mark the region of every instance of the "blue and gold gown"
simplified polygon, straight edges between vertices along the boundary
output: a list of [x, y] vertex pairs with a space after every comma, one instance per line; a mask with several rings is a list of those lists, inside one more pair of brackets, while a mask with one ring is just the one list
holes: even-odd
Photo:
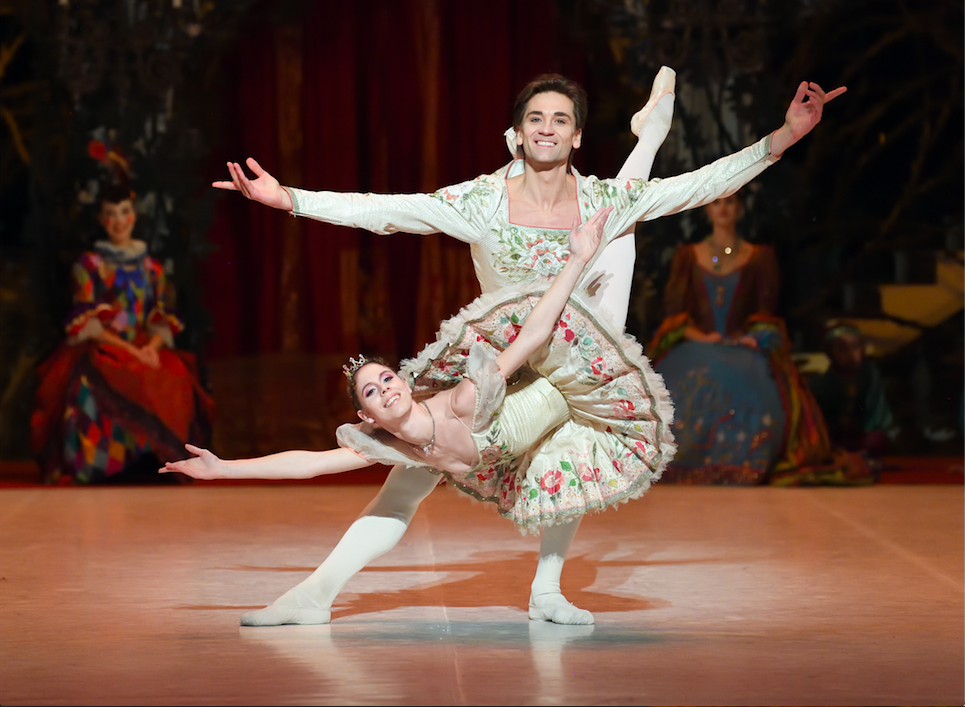
[[[783, 321], [776, 316], [779, 272], [773, 248], [756, 244], [749, 261], [737, 270], [721, 277], [699, 266], [693, 245], [683, 244], [677, 247], [665, 293], [665, 318], [647, 349], [657, 371], [663, 375], [676, 407], [674, 433], [680, 449], [664, 476], [665, 483], [756, 485], [764, 482], [794, 484], [833, 462], [823, 415], [791, 358], [790, 344]], [[734, 342], [743, 335], [756, 339], [757, 349], [735, 343], [704, 343], [685, 339], [683, 333], [688, 325], [707, 333], [717, 331], [727, 342]]]

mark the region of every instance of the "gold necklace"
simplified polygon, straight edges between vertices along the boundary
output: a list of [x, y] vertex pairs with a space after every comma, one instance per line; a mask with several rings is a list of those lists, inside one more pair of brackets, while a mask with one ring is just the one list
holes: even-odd
[[709, 249], [711, 253], [712, 268], [715, 272], [719, 272], [723, 266], [723, 260], [725, 257], [736, 256], [741, 247], [741, 239], [737, 238], [734, 247], [729, 246], [719, 249], [717, 245], [709, 235], [707, 239]]
[[432, 424], [432, 432], [429, 441], [423, 445], [419, 445], [406, 441], [406, 442], [411, 448], [421, 450], [424, 455], [427, 456], [431, 454], [433, 450], [436, 436], [436, 427], [434, 417], [425, 402], [420, 401], [419, 403], [425, 410], [429, 416]]

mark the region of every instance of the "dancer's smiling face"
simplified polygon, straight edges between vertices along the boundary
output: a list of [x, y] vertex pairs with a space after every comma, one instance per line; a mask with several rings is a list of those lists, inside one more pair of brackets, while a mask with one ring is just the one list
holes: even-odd
[[102, 202], [99, 214], [99, 220], [111, 243], [116, 246], [126, 246], [131, 240], [136, 218], [136, 213], [133, 203], [130, 199], [125, 199], [117, 203], [106, 201]]
[[400, 419], [410, 411], [412, 404], [411, 392], [407, 384], [395, 371], [381, 363], [368, 363], [358, 369], [355, 375], [355, 390], [360, 408], [357, 415], [364, 421], [384, 426], [384, 423]]
[[527, 161], [537, 164], [555, 164], [568, 161], [573, 150], [581, 147], [582, 129], [578, 128], [574, 114], [574, 103], [569, 97], [554, 91], [545, 91], [535, 95], [528, 101], [520, 124], [517, 128], [517, 145], [521, 146]]

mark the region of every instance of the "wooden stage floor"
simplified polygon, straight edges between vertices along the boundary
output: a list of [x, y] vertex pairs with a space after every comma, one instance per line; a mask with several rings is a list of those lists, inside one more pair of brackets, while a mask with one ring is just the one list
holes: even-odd
[[527, 620], [526, 605], [538, 540], [521, 534], [495, 513], [440, 486], [425, 502], [400, 545], [353, 579], [338, 598], [330, 626], [259, 628], [239, 627], [239, 614], [266, 604], [312, 571], [375, 492], [375, 486], [197, 486], [13, 489], [0, 490], [0, 701], [2, 705], [947, 705], [965, 702], [963, 485], [788, 489], [656, 486], [645, 498], [585, 520], [564, 571], [563, 590], [575, 604], [595, 612], [595, 626], [566, 627]]

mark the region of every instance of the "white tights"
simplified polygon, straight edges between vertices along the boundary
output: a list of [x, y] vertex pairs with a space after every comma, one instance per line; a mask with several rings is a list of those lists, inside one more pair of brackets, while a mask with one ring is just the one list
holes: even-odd
[[[619, 330], [626, 326], [636, 257], [634, 229], [630, 229], [624, 234], [608, 243], [594, 262], [582, 282], [581, 289], [591, 305], [607, 316]], [[673, 114], [674, 94], [668, 94], [661, 98], [641, 128], [637, 143], [616, 176], [622, 179], [635, 178], [649, 180], [656, 153], [669, 131]]]
[[330, 622], [330, 610], [335, 597], [350, 578], [373, 560], [389, 551], [399, 542], [419, 505], [437, 485], [441, 477], [423, 468], [396, 466], [391, 470], [377, 495], [347, 531], [326, 559], [310, 576], [280, 597], [268, 607], [242, 615], [240, 624], [252, 626], [271, 626], [285, 624], [324, 624]]
[[[401, 539], [421, 501], [429, 495], [439, 482], [440, 476], [422, 468], [397, 466], [391, 470], [378, 494], [346, 532], [326, 559], [311, 575], [265, 608], [242, 615], [240, 624], [248, 626], [272, 626], [284, 624], [325, 624], [331, 621], [331, 606], [338, 593], [351, 577], [373, 560], [391, 550]], [[564, 559], [580, 523], [578, 519], [544, 529], [541, 535], [540, 557], [531, 589], [530, 618], [569, 624], [590, 624], [594, 621], [590, 613], [576, 608], [567, 602], [560, 591], [560, 580]]]

